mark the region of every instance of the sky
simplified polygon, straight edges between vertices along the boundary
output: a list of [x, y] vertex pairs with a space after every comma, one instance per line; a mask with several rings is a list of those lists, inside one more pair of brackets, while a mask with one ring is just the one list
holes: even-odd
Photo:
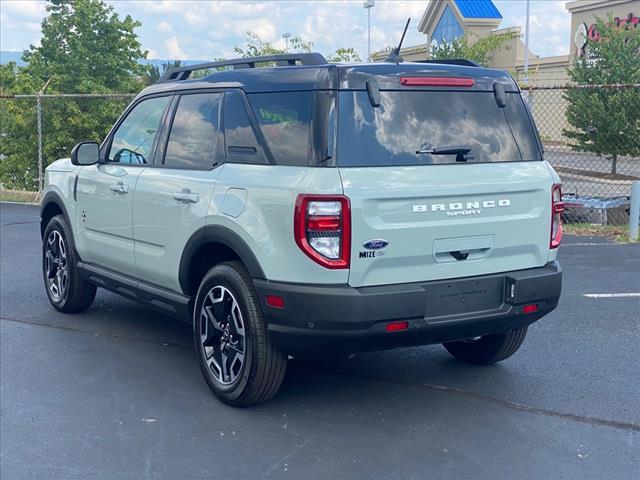
[[[205, 60], [233, 57], [233, 47], [244, 43], [246, 31], [250, 30], [279, 47], [284, 47], [283, 33], [290, 33], [312, 43], [315, 50], [327, 55], [340, 47], [354, 47], [365, 58], [367, 54], [367, 13], [363, 6], [363, 0], [269, 1], [215, 1], [159, 0], [153, 1], [131, 0], [106, 0], [120, 16], [130, 15], [143, 24], [137, 30], [144, 48], [149, 51], [149, 58]], [[413, 18], [403, 46], [425, 43], [426, 37], [417, 30], [418, 23], [428, 4], [428, 0], [378, 0], [371, 12], [371, 46], [372, 52], [397, 44], [407, 18]], [[541, 56], [568, 55], [570, 38], [570, 14], [565, 10], [565, 0], [531, 0], [530, 47], [532, 52]], [[0, 50], [20, 51], [39, 43], [41, 22], [45, 14], [45, 3], [38, 0], [0, 0]], [[522, 0], [493, 0], [503, 17], [501, 27], [522, 26], [524, 30], [526, 2]]]

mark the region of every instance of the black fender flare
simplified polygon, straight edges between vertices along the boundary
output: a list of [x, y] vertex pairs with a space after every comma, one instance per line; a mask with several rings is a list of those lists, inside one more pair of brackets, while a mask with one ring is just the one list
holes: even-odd
[[73, 236], [73, 225], [72, 223], [64, 202], [60, 194], [52, 190], [47, 192], [42, 199], [40, 209], [40, 215], [41, 223], [40, 228], [41, 238], [44, 234], [45, 227], [47, 226], [43, 223], [45, 210], [52, 204], [54, 204], [61, 210], [67, 221], [67, 225], [71, 231]]
[[190, 294], [189, 281], [189, 267], [194, 256], [198, 250], [206, 244], [215, 243], [222, 244], [237, 254], [247, 269], [252, 278], [261, 279], [266, 279], [265, 275], [254, 253], [244, 240], [237, 234], [230, 229], [226, 227], [218, 225], [206, 225], [195, 232], [190, 238], [184, 248], [179, 265], [179, 283], [182, 290], [185, 294]]

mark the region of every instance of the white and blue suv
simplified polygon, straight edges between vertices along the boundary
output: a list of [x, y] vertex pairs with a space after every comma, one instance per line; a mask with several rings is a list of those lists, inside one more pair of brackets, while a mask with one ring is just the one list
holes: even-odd
[[140, 93], [125, 111], [101, 145], [86, 141], [75, 146], [70, 159], [58, 160], [47, 168], [41, 214], [44, 282], [51, 305], [63, 312], [78, 312], [89, 308], [100, 286], [193, 323], [194, 340], [204, 379], [222, 402], [248, 406], [271, 398], [283, 382], [288, 356], [318, 353], [326, 356], [361, 350], [440, 343], [459, 360], [486, 365], [509, 357], [522, 345], [528, 325], [555, 309], [561, 292], [561, 271], [555, 255], [562, 236], [560, 178], [545, 160], [533, 120], [514, 80], [504, 71], [481, 68], [467, 61], [332, 65], [314, 53], [230, 60], [176, 69]]

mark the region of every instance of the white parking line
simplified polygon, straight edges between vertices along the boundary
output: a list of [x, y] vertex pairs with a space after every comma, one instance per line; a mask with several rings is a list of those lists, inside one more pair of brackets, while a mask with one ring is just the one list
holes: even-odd
[[590, 298], [617, 298], [636, 297], [640, 297], [640, 292], [633, 292], [629, 293], [620, 293], [598, 294], [583, 294], [583, 296]]

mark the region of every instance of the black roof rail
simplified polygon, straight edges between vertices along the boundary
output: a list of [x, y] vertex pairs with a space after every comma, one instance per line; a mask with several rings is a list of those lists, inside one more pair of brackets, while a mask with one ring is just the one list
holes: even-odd
[[416, 63], [442, 64], [446, 64], [466, 66], [477, 67], [482, 67], [478, 63], [465, 59], [436, 59], [432, 60], [417, 60]]
[[262, 63], [275, 62], [277, 66], [295, 66], [299, 63], [303, 65], [322, 65], [327, 64], [326, 59], [319, 53], [311, 53], [285, 54], [254, 57], [249, 57], [218, 61], [192, 65], [182, 67], [174, 68], [166, 72], [156, 83], [161, 83], [187, 80], [193, 71], [202, 70], [231, 66], [236, 69], [256, 68], [256, 64]]

